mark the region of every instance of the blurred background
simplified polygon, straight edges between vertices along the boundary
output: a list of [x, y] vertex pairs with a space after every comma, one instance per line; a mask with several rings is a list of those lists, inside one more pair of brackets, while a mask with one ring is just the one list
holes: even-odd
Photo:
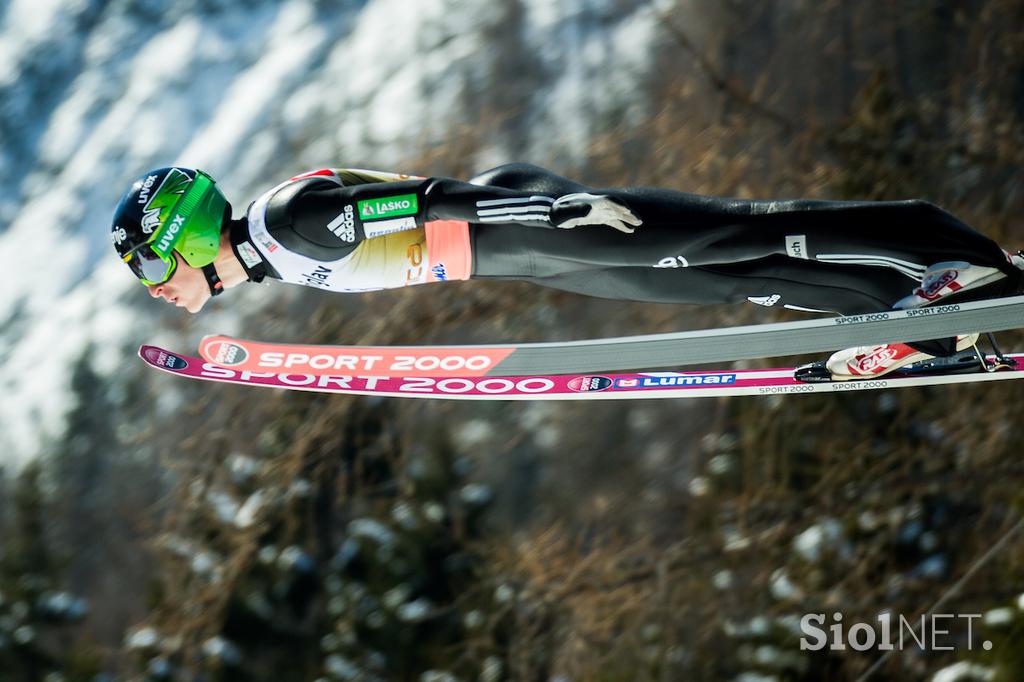
[[[180, 162], [216, 176], [239, 214], [264, 189], [306, 169], [347, 166], [464, 178], [501, 162], [530, 161], [592, 185], [650, 185], [751, 198], [922, 198], [939, 203], [1010, 248], [1024, 246], [1024, 0], [772, 0], [181, 0], [4, 0], [0, 2], [0, 473], [0, 680], [413, 680], [422, 681], [731, 680], [742, 682], [857, 680], [879, 659], [880, 651], [800, 651], [800, 616], [841, 611], [847, 624], [893, 613], [914, 620], [974, 568], [940, 611], [978, 615], [971, 649], [961, 624], [953, 624], [954, 651], [894, 651], [871, 680], [1024, 680], [1024, 538], [1010, 532], [1020, 518], [1022, 385], [935, 387], [881, 393], [662, 401], [470, 404], [288, 393], [186, 382], [144, 369], [133, 353], [144, 340], [190, 352], [203, 334], [221, 332], [271, 340], [384, 344], [560, 340], [775, 321], [780, 314], [753, 306], [704, 308], [604, 301], [517, 283], [471, 282], [344, 297], [282, 285], [234, 290], [196, 317], [151, 300], [111, 252], [108, 219], [122, 190], [147, 168]], [[1005, 334], [1005, 347], [1022, 350], [1020, 335]]]

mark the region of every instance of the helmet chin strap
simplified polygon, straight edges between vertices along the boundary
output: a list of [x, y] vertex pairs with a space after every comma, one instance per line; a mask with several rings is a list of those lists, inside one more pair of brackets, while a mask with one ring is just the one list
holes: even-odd
[[204, 275], [210, 291], [211, 296], [215, 297], [222, 293], [224, 289], [223, 284], [219, 276], [213, 263], [211, 263], [202, 267], [202, 271]]

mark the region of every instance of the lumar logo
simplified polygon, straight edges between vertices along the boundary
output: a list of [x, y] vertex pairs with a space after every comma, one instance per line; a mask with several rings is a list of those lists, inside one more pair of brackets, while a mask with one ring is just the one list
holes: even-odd
[[682, 386], [690, 386], [734, 384], [736, 380], [736, 374], [719, 374], [697, 375], [690, 374], [688, 375], [660, 375], [642, 376], [637, 378], [623, 379], [616, 380], [615, 386], [621, 388], [629, 388], [652, 389]]
[[360, 201], [358, 205], [360, 218], [364, 220], [410, 215], [417, 213], [418, 209], [417, 195], [412, 194]]
[[[164, 224], [170, 212], [191, 184], [192, 178], [183, 171], [173, 167], [165, 177], [153, 196], [146, 202], [141, 221], [142, 229], [146, 234], [150, 234]], [[149, 176], [144, 183], [140, 195], [139, 201], [143, 202], [143, 197], [148, 195], [149, 188], [155, 180], [156, 176]]]

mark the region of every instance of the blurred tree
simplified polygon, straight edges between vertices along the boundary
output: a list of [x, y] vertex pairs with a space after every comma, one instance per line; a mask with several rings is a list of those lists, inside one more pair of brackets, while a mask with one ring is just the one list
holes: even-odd
[[[129, 646], [139, 651], [141, 668], [153, 678], [191, 679], [201, 671], [215, 680], [309, 680], [321, 674], [331, 678], [368, 680], [419, 679], [421, 674], [458, 671], [460, 680], [503, 669], [489, 616], [493, 591], [482, 573], [475, 543], [481, 538], [483, 513], [493, 498], [489, 487], [466, 482], [468, 461], [457, 456], [440, 425], [406, 439], [394, 427], [396, 416], [389, 404], [347, 403], [343, 419], [320, 419], [316, 400], [283, 401], [265, 424], [268, 435], [301, 424], [301, 451], [287, 446], [273, 460], [209, 451], [201, 466], [183, 480], [177, 511], [168, 517], [160, 544], [163, 549], [160, 596], [152, 617], [129, 638]], [[472, 630], [475, 643], [456, 657], [450, 654], [464, 646]]]
[[71, 584], [76, 589], [82, 589], [92, 583], [97, 572], [104, 570], [104, 553], [111, 545], [97, 541], [102, 537], [112, 539], [105, 529], [108, 516], [113, 512], [108, 497], [112, 457], [117, 451], [112, 416], [118, 412], [107, 395], [108, 385], [99, 378], [92, 366], [93, 348], [86, 348], [74, 367], [71, 379], [71, 389], [75, 402], [67, 418], [67, 430], [64, 440], [51, 456], [53, 480], [59, 494], [55, 497], [57, 526], [60, 542], [76, 559], [70, 567]]
[[68, 682], [87, 682], [99, 672], [98, 659], [86, 651], [71, 649], [66, 626], [81, 620], [87, 612], [84, 600], [60, 589], [63, 563], [51, 547], [48, 519], [50, 508], [44, 489], [43, 464], [38, 460], [28, 464], [18, 477], [12, 498], [9, 517], [5, 521], [2, 534], [5, 540], [0, 555], [0, 668], [7, 679], [14, 681], [35, 682], [50, 673], [61, 673]]

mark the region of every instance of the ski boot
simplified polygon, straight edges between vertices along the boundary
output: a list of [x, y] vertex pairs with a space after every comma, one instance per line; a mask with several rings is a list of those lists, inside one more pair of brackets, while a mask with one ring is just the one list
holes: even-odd
[[990, 372], [1017, 367], [1015, 362], [1002, 353], [991, 334], [986, 334], [994, 353], [989, 357], [978, 348], [978, 334], [957, 336], [956, 354], [946, 357], [937, 357], [899, 343], [857, 347], [836, 352], [827, 360], [805, 365], [796, 369], [793, 377], [800, 381], [811, 382], [843, 381], [872, 379], [894, 374], [901, 376], [974, 372]]
[[[925, 271], [921, 286], [915, 289], [911, 294], [896, 302], [893, 307], [898, 310], [911, 309], [933, 304], [943, 298], [987, 285], [1006, 278], [1007, 274], [997, 268], [973, 265], [965, 261], [950, 261], [931, 265]], [[1004, 251], [1008, 262], [1019, 270], [1024, 270], [1024, 255], [1019, 250], [1016, 254]]]

